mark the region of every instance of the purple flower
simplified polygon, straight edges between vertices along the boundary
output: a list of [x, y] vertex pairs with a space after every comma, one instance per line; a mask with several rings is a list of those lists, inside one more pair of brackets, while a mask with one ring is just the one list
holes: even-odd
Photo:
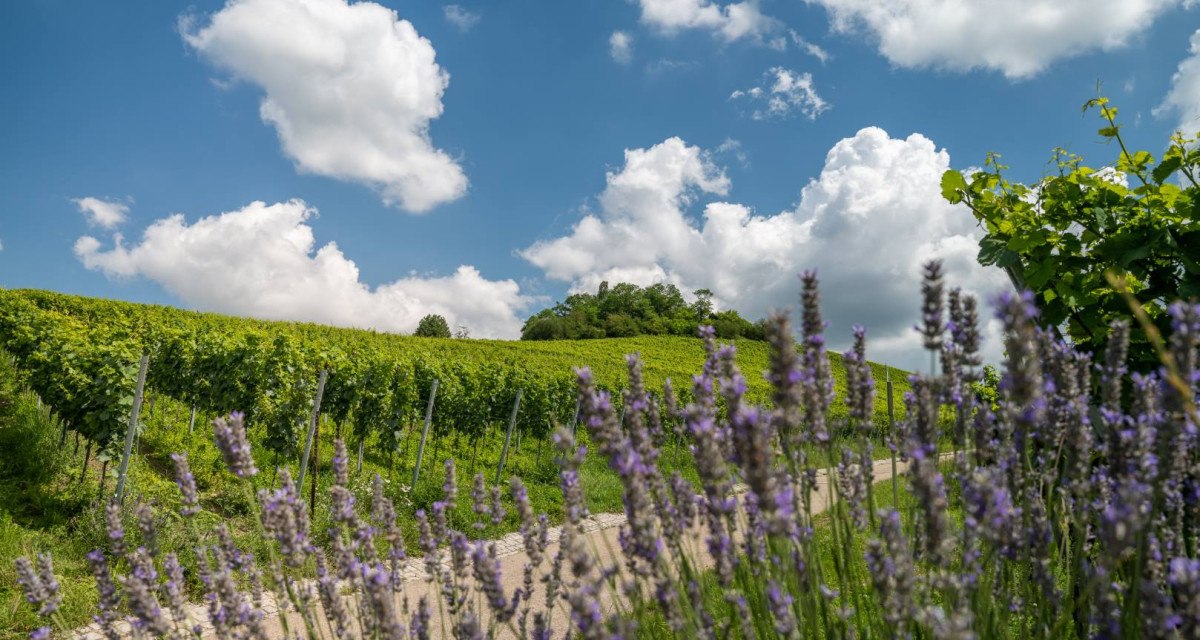
[[199, 499], [195, 478], [190, 469], [186, 453], [175, 453], [170, 456], [174, 462], [176, 470], [176, 482], [181, 495], [181, 515], [185, 517], [193, 516], [200, 512]]
[[487, 544], [480, 542], [476, 544], [472, 555], [475, 580], [486, 597], [488, 604], [493, 616], [497, 622], [504, 623], [511, 619], [515, 612], [520, 600], [519, 594], [510, 600], [504, 593], [501, 578], [500, 564], [495, 554], [496, 550], [494, 544]]
[[144, 503], [139, 503], [135, 509], [137, 524], [141, 537], [142, 545], [152, 557], [156, 557], [158, 553], [157, 534], [154, 522], [154, 516], [153, 511], [150, 506]]
[[37, 566], [36, 571], [33, 563], [26, 557], [20, 557], [14, 562], [17, 574], [17, 582], [22, 588], [28, 602], [39, 607], [39, 614], [45, 616], [53, 615], [57, 610], [61, 600], [58, 590], [59, 585], [53, 571], [52, 562], [50, 554], [38, 553], [37, 558]]
[[922, 334], [925, 349], [933, 353], [940, 352], [942, 344], [945, 327], [943, 323], [943, 299], [942, 264], [940, 260], [932, 260], [924, 265], [924, 271], [922, 287], [923, 300], [922, 309], [922, 325], [916, 329]]
[[281, 554], [288, 565], [294, 567], [301, 567], [313, 549], [308, 539], [309, 524], [306, 504], [299, 497], [288, 470], [284, 468], [279, 471], [281, 489], [273, 491], [259, 490], [259, 498], [262, 524], [269, 535], [273, 537], [279, 546]]
[[879, 538], [870, 539], [865, 556], [873, 586], [882, 606], [882, 613], [885, 621], [894, 628], [900, 627], [912, 619], [916, 612], [916, 599], [917, 577], [911, 552], [901, 529], [900, 515], [897, 511], [880, 512], [880, 525]]
[[114, 499], [109, 502], [106, 506], [105, 513], [106, 531], [110, 544], [110, 551], [115, 556], [119, 556], [124, 554], [124, 531], [121, 519], [121, 505]]
[[31, 632], [29, 636], [30, 640], [47, 640], [50, 638], [51, 630], [50, 626], [42, 626]]
[[455, 462], [453, 458], [445, 460], [445, 477], [443, 487], [444, 500], [452, 508], [456, 501], [457, 497], [457, 484]]
[[334, 440], [334, 454], [332, 458], [332, 468], [334, 475], [336, 486], [347, 487], [349, 482], [348, 465], [348, 453], [344, 442], [340, 437]]
[[477, 519], [473, 525], [477, 529], [481, 530], [487, 526], [483, 523], [482, 518], [490, 516], [490, 506], [488, 502], [489, 493], [487, 488], [486, 481], [482, 473], [476, 473], [473, 480], [471, 495], [473, 502], [473, 509]]
[[256, 475], [258, 471], [254, 464], [250, 445], [247, 439], [244, 422], [244, 414], [234, 411], [226, 418], [218, 418], [213, 421], [214, 437], [224, 460], [230, 471], [240, 478], [246, 479]]
[[86, 557], [97, 585], [98, 596], [98, 614], [95, 618], [100, 625], [108, 640], [118, 640], [119, 636], [112, 624], [119, 618], [120, 599], [110, 573], [109, 567], [104, 555], [99, 548], [88, 553]]

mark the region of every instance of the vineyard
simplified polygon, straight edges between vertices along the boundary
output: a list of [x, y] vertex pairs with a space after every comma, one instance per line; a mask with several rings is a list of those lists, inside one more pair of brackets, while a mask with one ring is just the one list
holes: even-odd
[[[574, 367], [588, 364], [601, 388], [618, 392], [625, 372], [625, 354], [639, 353], [645, 365], [647, 386], [661, 390], [672, 378], [678, 407], [690, 401], [690, 376], [703, 362], [704, 352], [699, 339], [662, 337], [577, 341], [519, 342], [417, 338], [305, 324], [249, 320], [155, 306], [82, 298], [41, 291], [0, 291], [0, 341], [29, 375], [30, 385], [70, 427], [101, 449], [113, 447], [124, 433], [133, 398], [138, 360], [145, 354], [150, 361], [146, 384], [150, 395], [169, 397], [204, 415], [221, 415], [237, 410], [265, 434], [261, 445], [284, 460], [298, 457], [321, 371], [328, 372], [320, 409], [354, 443], [374, 442], [384, 452], [395, 451], [423, 416], [435, 379], [438, 384], [430, 422], [435, 437], [451, 434], [474, 441], [491, 425], [509, 420], [518, 391], [522, 395], [514, 426], [519, 436], [543, 440], [555, 423], [568, 424], [577, 414]], [[739, 346], [739, 363], [747, 372], [766, 369], [766, 343], [742, 340]], [[768, 386], [761, 376], [750, 376], [748, 398], [758, 402], [768, 401]], [[845, 384], [837, 356], [831, 356], [838, 386]], [[875, 367], [879, 384], [883, 383], [883, 367]], [[876, 407], [882, 417], [883, 399]]]

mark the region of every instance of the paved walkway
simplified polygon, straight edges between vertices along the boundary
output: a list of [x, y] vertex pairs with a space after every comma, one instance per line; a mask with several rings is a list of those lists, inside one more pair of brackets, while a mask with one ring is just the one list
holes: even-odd
[[[620, 562], [618, 536], [621, 526], [627, 521], [624, 513], [594, 514], [582, 522], [588, 546], [595, 550], [597, 567], [607, 567]], [[510, 594], [523, 584], [523, 571], [527, 560], [522, 535], [514, 532], [494, 541], [501, 566], [504, 591]], [[428, 596], [433, 615], [431, 637], [441, 638], [435, 592], [430, 591], [431, 583], [427, 582], [423, 557], [413, 557], [408, 560], [404, 571], [405, 591], [414, 608], [420, 597]], [[278, 606], [271, 593], [265, 593], [263, 605], [264, 621], [270, 638], [284, 638]], [[200, 624], [205, 640], [215, 637], [204, 604], [188, 604], [189, 624]], [[821, 513], [827, 508], [827, 474], [821, 470], [812, 498], [813, 514]], [[97, 623], [75, 630], [70, 640], [105, 640]], [[565, 635], [570, 620], [560, 606], [552, 617], [553, 637], [560, 638]], [[544, 573], [557, 550], [562, 527], [554, 527], [549, 530], [550, 543], [541, 569]], [[875, 461], [872, 471], [875, 483], [891, 480], [891, 460]], [[535, 611], [545, 607], [544, 585], [536, 579], [532, 598]], [[607, 613], [615, 606], [611, 589], [602, 589], [601, 605]], [[293, 632], [305, 628], [298, 614], [292, 610], [286, 617]], [[693, 528], [694, 541], [691, 548], [703, 549], [704, 527]], [[133, 638], [129, 623], [120, 621], [117, 626], [122, 638]], [[705, 552], [697, 559], [702, 569], [710, 568], [712, 560]], [[442, 567], [448, 570], [450, 562], [448, 551], [442, 550]], [[502, 627], [497, 637], [512, 637], [512, 633]], [[908, 465], [899, 462], [898, 472], [904, 473]], [[328, 628], [322, 627], [323, 637], [332, 637]], [[348, 605], [353, 606], [354, 596], [346, 596]]]

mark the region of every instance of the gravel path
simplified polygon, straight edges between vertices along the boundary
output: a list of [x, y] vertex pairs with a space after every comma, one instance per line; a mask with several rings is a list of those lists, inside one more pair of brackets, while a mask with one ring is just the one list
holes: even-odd
[[[619, 554], [618, 534], [626, 520], [624, 513], [594, 514], [582, 523], [589, 546], [595, 550], [597, 566], [604, 567], [614, 563], [613, 553]], [[504, 591], [510, 594], [522, 585], [524, 567], [527, 561], [522, 535], [514, 532], [493, 541], [501, 564]], [[430, 591], [431, 583], [427, 582], [423, 558], [409, 558], [404, 572], [405, 590], [413, 607], [422, 596], [428, 595], [433, 614], [431, 637], [440, 638], [442, 634], [439, 627], [435, 593]], [[269, 637], [283, 639], [284, 635], [278, 606], [271, 594], [266, 592], [262, 609]], [[189, 604], [188, 611], [190, 622], [201, 626], [205, 640], [216, 637], [203, 604]], [[821, 471], [812, 498], [813, 515], [825, 511], [828, 496], [826, 472]], [[97, 623], [78, 629], [70, 636], [71, 640], [105, 640]], [[561, 606], [552, 617], [553, 637], [563, 637], [570, 621]], [[891, 460], [875, 461], [872, 471], [875, 483], [892, 479]], [[542, 566], [544, 571], [557, 549], [562, 527], [554, 527], [549, 530], [550, 545], [547, 549], [547, 559]], [[601, 603], [607, 614], [614, 606], [611, 589], [603, 589]], [[536, 580], [532, 597], [535, 604], [544, 603], [544, 585]], [[292, 630], [303, 629], [303, 624], [296, 611], [289, 611], [287, 619]], [[133, 638], [128, 622], [120, 622], [117, 626], [122, 638]], [[704, 552], [697, 560], [703, 569], [711, 566], [711, 558]], [[442, 550], [442, 566], [448, 570], [450, 561], [448, 551]], [[694, 549], [704, 549], [703, 541], [698, 537], [690, 543]], [[497, 637], [512, 637], [512, 633], [502, 627]], [[898, 472], [904, 473], [908, 465], [899, 462]], [[323, 637], [332, 637], [328, 628], [322, 627]], [[348, 604], [353, 602], [353, 596], [346, 596]], [[702, 526], [697, 533], [702, 535]]]

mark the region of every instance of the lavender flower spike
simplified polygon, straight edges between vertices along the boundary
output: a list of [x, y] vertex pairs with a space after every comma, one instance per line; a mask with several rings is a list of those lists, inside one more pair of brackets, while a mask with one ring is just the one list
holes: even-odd
[[121, 509], [119, 504], [114, 499], [106, 505], [105, 515], [106, 521], [106, 530], [108, 538], [110, 542], [110, 550], [116, 557], [124, 554], [124, 531], [121, 520]]
[[175, 463], [176, 473], [176, 483], [181, 493], [181, 507], [180, 512], [182, 516], [189, 517], [198, 514], [201, 509], [199, 505], [199, 498], [194, 475], [191, 473], [186, 453], [175, 453], [170, 456]]
[[49, 616], [56, 612], [61, 600], [58, 591], [58, 583], [53, 573], [52, 562], [49, 554], [38, 554], [36, 572], [32, 562], [26, 557], [19, 557], [15, 563], [18, 583], [22, 588], [29, 603], [39, 606], [39, 615]]
[[251, 452], [251, 448], [246, 436], [244, 421], [244, 415], [240, 412], [234, 411], [226, 418], [218, 418], [213, 421], [214, 437], [224, 460], [232, 473], [243, 479], [250, 478], [258, 473]]

